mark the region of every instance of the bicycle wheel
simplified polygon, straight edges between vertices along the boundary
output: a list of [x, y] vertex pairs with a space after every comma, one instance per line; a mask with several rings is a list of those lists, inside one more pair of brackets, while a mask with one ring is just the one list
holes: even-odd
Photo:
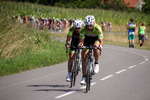
[[75, 68], [74, 64], [75, 66], [74, 61], [72, 66], [71, 73], [71, 78], [70, 76], [71, 80], [70, 88], [72, 88], [73, 85], [74, 87], [75, 83]]
[[75, 67], [75, 71], [76, 75], [77, 76], [79, 72], [79, 65], [80, 67], [79, 61], [79, 57], [76, 57]]
[[91, 84], [90, 79], [90, 60], [88, 58], [88, 61], [86, 71], [86, 94], [90, 89], [90, 82]]

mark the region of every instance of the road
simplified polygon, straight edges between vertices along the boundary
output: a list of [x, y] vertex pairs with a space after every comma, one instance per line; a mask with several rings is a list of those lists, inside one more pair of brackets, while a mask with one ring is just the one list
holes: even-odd
[[76, 84], [73, 88], [69, 88], [69, 83], [64, 81], [67, 74], [67, 62], [64, 62], [64, 63], [51, 66], [48, 66], [44, 68], [35, 69], [30, 71], [27, 71], [13, 75], [6, 76], [0, 78], [0, 100], [150, 100], [150, 51], [146, 50], [141, 50], [132, 48], [117, 46], [109, 45], [105, 45], [101, 56], [99, 61], [100, 67], [100, 72], [93, 77], [92, 82], [91, 90], [87, 93], [85, 93], [85, 87], [80, 85], [79, 83], [81, 78], [81, 73], [78, 75]]

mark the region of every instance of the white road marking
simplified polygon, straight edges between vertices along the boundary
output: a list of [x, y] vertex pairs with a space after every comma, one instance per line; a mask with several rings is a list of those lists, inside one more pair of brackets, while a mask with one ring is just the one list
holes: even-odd
[[[66, 96], [70, 95], [78, 91], [70, 91], [66, 93], [55, 97], [55, 99], [59, 99]], [[96, 83], [97, 82], [93, 82], [92, 84], [91, 82], [91, 86], [95, 85]], [[84, 86], [79, 89], [85, 89], [87, 87], [85, 86]]]
[[107, 79], [115, 75], [109, 75], [101, 79], [102, 81]]
[[138, 65], [134, 65], [129, 67], [127, 67], [131, 69], [132, 68], [136, 67]]
[[150, 60], [146, 58], [145, 61], [146, 61]]
[[[92, 83], [91, 84], [92, 87], [94, 85], [98, 83], [94, 82]], [[79, 89], [85, 89], [87, 87], [85, 86], [84, 86]]]
[[119, 71], [115, 73], [118, 74], [119, 74], [127, 70], [128, 69], [124, 69], [122, 70]]
[[143, 62], [139, 63], [140, 65], [146, 62], [144, 60]]
[[55, 99], [59, 99], [66, 96], [74, 93], [78, 91], [71, 91], [69, 92], [68, 92], [59, 96], [55, 97]]

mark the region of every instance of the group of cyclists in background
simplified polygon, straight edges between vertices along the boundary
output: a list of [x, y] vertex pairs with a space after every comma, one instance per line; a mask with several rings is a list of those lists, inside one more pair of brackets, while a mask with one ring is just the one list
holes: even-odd
[[17, 19], [20, 23], [28, 23], [35, 27], [36, 28], [40, 30], [48, 30], [58, 32], [63, 32], [66, 28], [67, 27], [69, 26], [70, 27], [72, 26], [75, 20], [76, 19], [71, 19], [67, 20], [66, 18], [61, 18], [61, 19], [53, 17], [49, 18], [39, 17], [41, 18], [37, 19], [32, 16], [33, 17], [29, 17], [22, 15], [20, 16], [13, 16], [13, 19]]
[[[40, 30], [48, 30], [58, 32], [63, 32], [66, 28], [67, 27], [69, 26], [70, 27], [72, 26], [75, 20], [76, 19], [71, 19], [71, 17], [68, 21], [66, 18], [61, 18], [61, 19], [53, 17], [48, 18], [40, 17], [38, 19], [32, 16], [32, 17], [27, 16], [23, 15], [19, 16], [13, 16], [13, 19], [17, 19], [20, 23], [28, 23], [30, 24], [36, 28]], [[108, 27], [107, 30], [109, 32], [111, 32], [112, 25], [110, 21], [106, 22], [108, 23], [106, 25], [104, 21], [102, 21], [100, 25], [102, 27], [102, 31], [106, 31], [106, 26]], [[80, 21], [81, 19], [83, 25], [84, 25], [84, 21], [80, 18]]]

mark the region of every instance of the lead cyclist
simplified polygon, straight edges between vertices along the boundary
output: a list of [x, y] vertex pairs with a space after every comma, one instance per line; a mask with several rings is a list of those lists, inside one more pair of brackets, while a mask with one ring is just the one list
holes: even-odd
[[[103, 35], [101, 27], [97, 24], [95, 23], [95, 19], [93, 15], [89, 15], [85, 17], [85, 27], [84, 25], [80, 31], [80, 40], [79, 47], [80, 49], [83, 45], [86, 46], [90, 46], [92, 44], [95, 46], [100, 48], [101, 51], [103, 47]], [[88, 53], [88, 50], [83, 50], [82, 53], [82, 75], [83, 75], [81, 80], [80, 83], [82, 85], [86, 84], [85, 83], [86, 66], [87, 59], [86, 58], [86, 57]], [[99, 51], [98, 49], [94, 49], [94, 55], [95, 61], [94, 68], [94, 72], [97, 73], [99, 72], [99, 61], [98, 63], [99, 57]]]

